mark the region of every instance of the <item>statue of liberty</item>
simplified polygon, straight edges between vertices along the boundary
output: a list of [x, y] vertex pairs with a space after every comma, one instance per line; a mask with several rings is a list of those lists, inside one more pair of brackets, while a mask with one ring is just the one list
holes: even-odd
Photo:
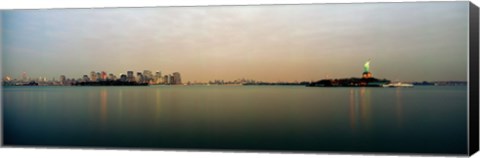
[[370, 58], [364, 65], [364, 71], [362, 75], [362, 78], [372, 78], [373, 76], [371, 72], [369, 71], [370, 67], [369, 64], [370, 66]]
[[369, 72], [369, 69], [370, 65], [369, 67], [370, 61], [369, 59], [364, 65], [364, 72]]

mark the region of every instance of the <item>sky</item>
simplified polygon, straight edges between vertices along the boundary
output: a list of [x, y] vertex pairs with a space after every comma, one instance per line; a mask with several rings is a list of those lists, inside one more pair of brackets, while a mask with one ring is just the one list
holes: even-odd
[[218, 79], [229, 80], [245, 78], [263, 81], [307, 81], [334, 78], [361, 77], [364, 63], [370, 59], [370, 70], [374, 77], [396, 81], [422, 81], [467, 80], [468, 42], [468, 2], [423, 2], [419, 3], [378, 3], [344, 4], [280, 5], [188, 7], [120, 8], [23, 10], [1, 10], [1, 40], [2, 75], [19, 79], [24, 71], [31, 78], [46, 77], [50, 79], [65, 75], [69, 78], [78, 78], [93, 71], [104, 71], [118, 75], [130, 70], [140, 72], [144, 70], [161, 71], [164, 75], [179, 71], [182, 76], [182, 81], [201, 82]]

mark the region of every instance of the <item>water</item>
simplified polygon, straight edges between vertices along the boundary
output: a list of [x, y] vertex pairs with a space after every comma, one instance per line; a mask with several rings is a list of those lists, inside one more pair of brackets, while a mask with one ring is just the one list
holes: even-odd
[[4, 144], [16, 146], [48, 146], [158, 148], [265, 150], [352, 152], [426, 153], [465, 154], [467, 150], [467, 87], [435, 87], [431, 86], [408, 88], [330, 88], [291, 86], [150, 86], [146, 87], [3, 87], [3, 106]]

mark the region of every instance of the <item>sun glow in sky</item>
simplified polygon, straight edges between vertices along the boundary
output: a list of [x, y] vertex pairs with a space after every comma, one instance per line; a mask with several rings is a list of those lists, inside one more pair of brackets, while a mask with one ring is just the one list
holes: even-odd
[[27, 72], [30, 77], [44, 76], [50, 79], [62, 75], [77, 78], [92, 71], [104, 71], [118, 75], [127, 71], [159, 70], [164, 74], [180, 72], [184, 81], [205, 81], [217, 79], [231, 80], [245, 78], [266, 81], [306, 81], [323, 79], [327, 76], [335, 78], [350, 77], [361, 77], [364, 62], [371, 58], [370, 69], [374, 77], [405, 81], [467, 80], [468, 2], [423, 2], [419, 3], [383, 3], [349, 4], [232, 6], [132, 8], [20, 10], [2, 10], [2, 73], [19, 79], [22, 72]]

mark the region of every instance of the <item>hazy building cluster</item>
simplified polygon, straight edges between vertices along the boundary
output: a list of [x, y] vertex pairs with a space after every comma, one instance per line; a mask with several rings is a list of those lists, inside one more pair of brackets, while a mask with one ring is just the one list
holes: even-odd
[[231, 81], [226, 81], [222, 79], [222, 80], [219, 79], [211, 81], [208, 82], [209, 85], [222, 85], [239, 84], [252, 84], [258, 82], [252, 79], [248, 79], [242, 78], [243, 79], [238, 79]]
[[86, 82], [103, 82], [107, 81], [124, 82], [128, 82], [143, 83], [153, 85], [157, 84], [160, 85], [177, 85], [182, 84], [181, 74], [179, 72], [175, 72], [171, 74], [164, 75], [159, 71], [153, 73], [149, 70], [144, 70], [143, 72], [139, 72], [129, 71], [125, 74], [119, 74], [119, 76], [112, 73], [108, 73], [104, 71], [99, 72], [91, 71], [89, 75], [85, 74], [80, 78], [69, 78], [65, 75], [60, 75], [58, 80], [54, 78], [48, 81], [46, 77], [40, 77], [37, 79], [33, 79], [27, 76], [26, 72], [23, 72], [20, 79], [13, 78], [9, 76], [5, 76], [3, 79], [3, 85], [45, 85], [49, 86], [62, 85], [72, 85], [77, 83]]
[[181, 76], [179, 72], [174, 72], [174, 73], [162, 76], [162, 72], [158, 71], [154, 73], [152, 71], [148, 70], [144, 70], [143, 72], [139, 72], [129, 71], [128, 70], [126, 74], [121, 74], [117, 76], [111, 73], [107, 74], [105, 71], [99, 72], [92, 71], [91, 70], [90, 75], [83, 75], [81, 82], [89, 82], [110, 81], [133, 82], [141, 83], [156, 84], [175, 85], [182, 84]]
[[3, 77], [3, 85], [9, 86], [16, 85], [60, 85], [61, 83], [57, 80], [54, 78], [50, 80], [49, 80], [45, 77], [32, 78], [28, 76], [26, 72], [21, 73], [21, 77], [19, 79], [8, 76], [9, 75]]

